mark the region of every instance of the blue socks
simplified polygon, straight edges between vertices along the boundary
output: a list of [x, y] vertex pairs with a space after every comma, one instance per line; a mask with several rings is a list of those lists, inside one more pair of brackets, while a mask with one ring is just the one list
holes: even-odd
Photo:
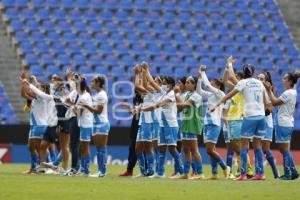
[[196, 174], [197, 172], [196, 165], [193, 157], [192, 160], [191, 165], [193, 174]]
[[139, 165], [140, 169], [140, 173], [144, 175], [146, 174], [145, 163], [145, 159], [143, 153], [139, 153], [138, 155], [137, 153], [137, 158]]
[[97, 155], [98, 171], [101, 172], [102, 174], [106, 174], [106, 170], [107, 156], [107, 148], [105, 147], [103, 148], [97, 148]]
[[160, 153], [159, 156], [158, 169], [157, 173], [159, 176], [163, 176], [165, 172], [165, 166], [164, 168], [166, 156], [166, 152], [164, 153]]
[[278, 170], [276, 165], [274, 157], [271, 151], [267, 151], [269, 152], [266, 152], [266, 158], [268, 161], [270, 166], [271, 166], [273, 174], [275, 179], [278, 178], [279, 178]]
[[182, 174], [183, 172], [183, 166], [180, 154], [176, 151], [175, 153], [171, 153], [172, 156], [175, 162], [175, 168], [177, 168], [178, 172], [178, 173]]
[[54, 151], [49, 151], [49, 155], [51, 162], [54, 162], [56, 159], [56, 152]]
[[56, 158], [54, 162], [53, 161], [53, 165], [57, 166], [61, 163], [62, 159], [62, 157], [61, 153], [59, 153]]
[[247, 159], [248, 149], [244, 148], [242, 148], [241, 151], [240, 155], [241, 159], [241, 166], [240, 171], [241, 169], [241, 174], [246, 175], [247, 171]]
[[154, 158], [153, 154], [149, 154], [151, 155], [146, 155], [147, 165], [147, 170], [146, 175], [150, 176], [154, 174]]
[[282, 153], [283, 157], [283, 162], [284, 172], [284, 176], [288, 178], [292, 177], [291, 176], [291, 172], [290, 167], [291, 164], [290, 163], [290, 155], [289, 151], [286, 151]]
[[35, 171], [38, 164], [38, 159], [39, 161], [38, 156], [37, 154], [31, 154], [31, 170], [34, 171]]
[[225, 170], [227, 167], [225, 163], [219, 155], [217, 155], [217, 157], [215, 159], [216, 162], [220, 165], [223, 170]]
[[229, 150], [227, 151], [226, 160], [226, 165], [230, 167], [231, 169], [232, 167], [233, 161], [234, 151]]
[[202, 161], [196, 162], [195, 160], [194, 164], [195, 162], [196, 170], [196, 174], [198, 175], [203, 174], [203, 168]]
[[217, 175], [218, 173], [218, 164], [215, 159], [212, 159], [211, 157], [211, 161], [212, 173], [213, 175]]
[[186, 161], [184, 163], [184, 169], [183, 173], [186, 175], [190, 174], [189, 173], [189, 171], [191, 164], [191, 163], [192, 162]]
[[87, 175], [88, 173], [89, 175], [89, 164], [90, 160], [89, 156], [85, 157], [81, 157], [81, 164], [82, 172]]
[[155, 149], [154, 147], [154, 151], [155, 165], [155, 171], [158, 172], [158, 168], [159, 158], [159, 149], [157, 146]]
[[255, 168], [256, 174], [262, 174], [264, 173], [263, 158], [263, 152], [261, 148], [259, 148], [254, 151], [255, 155]]

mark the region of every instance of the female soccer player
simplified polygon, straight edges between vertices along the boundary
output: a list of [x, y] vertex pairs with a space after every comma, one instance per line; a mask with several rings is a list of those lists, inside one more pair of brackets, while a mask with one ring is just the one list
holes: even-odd
[[89, 175], [89, 166], [90, 158], [89, 143], [90, 143], [93, 132], [93, 113], [85, 107], [87, 106], [92, 107], [93, 105], [92, 97], [88, 91], [89, 91], [85, 78], [81, 78], [79, 82], [76, 83], [76, 89], [79, 96], [78, 100], [79, 104], [74, 107], [74, 112], [76, 113], [78, 120], [78, 125], [80, 128], [80, 153], [81, 165], [82, 171], [85, 176]]
[[[232, 168], [233, 156], [234, 152], [236, 153], [238, 165], [236, 176], [240, 176], [240, 168], [241, 164], [240, 160], [241, 138], [241, 130], [243, 118], [244, 98], [241, 93], [238, 93], [231, 98], [232, 99], [227, 100], [224, 106], [223, 112], [224, 120], [224, 124], [227, 128], [228, 139], [227, 144], [228, 149], [227, 154], [227, 165]], [[224, 85], [230, 90], [234, 89], [235, 85], [243, 78], [243, 72], [234, 73], [233, 67], [233, 63], [235, 62], [234, 58], [231, 55], [227, 60], [227, 66], [224, 73], [223, 80]], [[247, 177], [252, 178], [254, 173], [251, 165], [249, 155], [247, 155]], [[234, 178], [233, 175], [230, 175], [231, 178]], [[227, 132], [222, 132], [225, 133]], [[225, 141], [226, 143], [226, 138]]]
[[[263, 138], [262, 139], [262, 145], [263, 153], [264, 153], [267, 160], [272, 169], [273, 174], [275, 179], [279, 178], [279, 174], [274, 157], [270, 149], [270, 145], [272, 141], [273, 135], [273, 123], [272, 108], [272, 104], [270, 100], [268, 93], [266, 96], [266, 102], [267, 104], [265, 112], [266, 118], [266, 124], [267, 124], [265, 137]], [[266, 72], [263, 72], [258, 75], [258, 79], [263, 83], [265, 84], [267, 82], [271, 83], [272, 86], [273, 82], [272, 84], [271, 74], [269, 72], [265, 71]]]
[[163, 77], [163, 84], [160, 88], [155, 82], [150, 73], [148, 68], [148, 64], [143, 64], [142, 66], [144, 71], [143, 72], [146, 76], [148, 80], [155, 90], [160, 91], [165, 94], [163, 94], [160, 101], [154, 104], [142, 107], [141, 110], [142, 112], [152, 111], [158, 108], [161, 108], [161, 115], [160, 113], [161, 118], [159, 120], [161, 129], [160, 130], [159, 143], [160, 157], [159, 155], [158, 170], [157, 175], [151, 176], [151, 178], [165, 178], [165, 166], [166, 150], [168, 149], [175, 161], [175, 163], [178, 167], [181, 175], [183, 171], [182, 163], [180, 157], [180, 156], [176, 148], [177, 136], [178, 131], [177, 114], [177, 110], [175, 94], [173, 88], [175, 86], [175, 82], [173, 78], [169, 77]]
[[[217, 169], [219, 164], [223, 170], [225, 178], [228, 178], [230, 171], [230, 167], [228, 167], [220, 156], [216, 151], [215, 146], [218, 140], [219, 135], [221, 131], [221, 121], [223, 106], [219, 107], [212, 112], [209, 110], [214, 107], [225, 95], [223, 91], [224, 91], [224, 86], [222, 81], [218, 79], [215, 79], [210, 82], [207, 78], [205, 71], [207, 66], [201, 66], [199, 69], [199, 81], [197, 87], [197, 91], [203, 98], [207, 99], [207, 110], [205, 114], [204, 121], [205, 126], [203, 131], [204, 133], [204, 141], [207, 152], [211, 159], [212, 173], [212, 177], [209, 179], [218, 179], [218, 173]], [[209, 89], [206, 91], [202, 89], [201, 84], [202, 80], [205, 86]]]
[[252, 65], [246, 65], [243, 67], [244, 79], [239, 81], [235, 88], [224, 97], [222, 99], [211, 111], [212, 112], [219, 106], [224, 103], [229, 99], [239, 92], [242, 93], [245, 100], [244, 109], [244, 115], [241, 133], [241, 162], [242, 160], [241, 175], [236, 180], [247, 180], [247, 156], [249, 147], [249, 143], [253, 138], [253, 147], [255, 152], [256, 168], [256, 175], [251, 180], [265, 180], [263, 161], [263, 154], [261, 146], [261, 139], [264, 137], [266, 124], [265, 119], [265, 90], [263, 84], [258, 80], [253, 77], [255, 69]]
[[107, 149], [108, 134], [110, 129], [110, 125], [108, 120], [108, 116], [107, 109], [108, 99], [106, 91], [104, 89], [105, 82], [105, 78], [103, 77], [98, 76], [96, 77], [95, 77], [92, 83], [92, 88], [96, 90], [96, 93], [93, 97], [93, 107], [88, 106], [90, 105], [84, 104], [79, 104], [91, 112], [92, 112], [94, 116], [93, 135], [93, 140], [96, 146], [97, 151], [97, 155], [98, 171], [97, 173], [90, 175], [90, 177], [102, 177], [106, 176]]
[[184, 156], [184, 171], [182, 175], [177, 178], [182, 179], [187, 179], [188, 177], [190, 167], [193, 160], [194, 160], [195, 170], [194, 175], [189, 178], [192, 179], [204, 179], [202, 161], [202, 159], [198, 149], [198, 141], [197, 143], [198, 138], [197, 136], [202, 134], [203, 122], [203, 106], [202, 97], [197, 93], [196, 89], [197, 85], [197, 81], [198, 81], [196, 77], [189, 76], [186, 80], [185, 87], [187, 91], [186, 95], [181, 99], [179, 92], [179, 88], [176, 88], [176, 95], [177, 105], [179, 109], [183, 112], [181, 129], [182, 131], [182, 140]]
[[299, 73], [289, 73], [284, 76], [282, 81], [285, 88], [285, 91], [281, 95], [281, 96], [277, 98], [272, 91], [272, 87], [270, 83], [265, 84], [270, 98], [273, 106], [278, 106], [277, 120], [277, 124], [275, 127], [275, 138], [276, 142], [279, 146], [279, 149], [283, 157], [284, 175], [279, 179], [284, 180], [291, 180], [298, 179], [299, 175], [296, 169], [290, 149], [290, 142], [293, 130], [294, 124], [294, 115], [297, 96], [297, 92], [295, 87], [299, 77]]
[[[152, 143], [153, 139], [153, 134], [152, 128], [154, 112], [148, 111], [143, 111], [140, 113], [139, 128], [136, 141], [136, 153], [140, 169], [140, 174], [136, 176], [136, 178], [148, 176], [152, 176], [154, 173], [154, 164], [153, 145]], [[147, 80], [145, 76], [143, 76], [140, 66], [136, 65], [134, 69], [135, 77], [135, 88], [141, 95], [143, 99], [142, 106], [147, 106], [153, 104], [153, 96], [151, 92], [147, 90]], [[144, 152], [145, 150], [147, 165], [147, 169], [145, 159]]]
[[42, 164], [46, 161], [47, 153], [47, 149], [49, 148], [50, 144], [55, 142], [56, 132], [56, 128], [58, 119], [54, 99], [52, 95], [50, 95], [50, 86], [47, 84], [43, 85], [43, 90], [38, 89], [38, 88], [33, 85], [28, 83], [27, 80], [23, 80], [23, 84], [25, 87], [29, 87], [29, 88], [36, 96], [36, 98], [39, 98], [43, 100], [46, 108], [47, 108], [47, 112], [45, 113], [48, 117], [48, 124], [46, 132], [43, 134], [43, 138], [41, 142], [40, 151], [40, 161], [41, 165], [39, 171], [39, 172], [46, 173], [46, 170], [42, 167], [44, 167], [44, 164]]
[[[38, 172], [37, 171], [37, 167], [39, 164], [39, 160], [40, 148], [41, 140], [43, 136], [47, 129], [48, 123], [47, 102], [42, 98], [34, 93], [30, 87], [29, 82], [25, 79], [29, 76], [28, 75], [26, 71], [24, 71], [21, 76], [22, 80], [22, 87], [21, 92], [23, 97], [27, 99], [32, 99], [31, 107], [30, 112], [30, 128], [28, 144], [29, 149], [31, 156], [31, 165], [30, 169], [27, 173], [29, 174]], [[44, 86], [37, 82], [36, 78], [32, 75], [30, 82], [34, 83], [39, 89], [44, 91], [45, 87], [41, 87]]]

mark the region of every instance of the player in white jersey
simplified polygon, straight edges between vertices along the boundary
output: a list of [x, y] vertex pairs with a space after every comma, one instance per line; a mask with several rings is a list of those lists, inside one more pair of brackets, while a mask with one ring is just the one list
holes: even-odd
[[88, 92], [89, 90], [85, 79], [81, 78], [79, 82], [76, 83], [76, 88], [78, 95], [79, 93], [79, 97], [78, 99], [79, 105], [75, 105], [74, 110], [77, 116], [78, 121], [78, 125], [80, 128], [80, 150], [81, 168], [83, 175], [89, 175], [89, 168], [90, 158], [89, 143], [90, 143], [93, 131], [93, 113], [85, 107], [87, 106], [92, 107], [93, 105], [92, 97], [90, 93]]
[[182, 174], [183, 170], [182, 162], [179, 154], [176, 148], [177, 136], [178, 131], [177, 114], [177, 110], [175, 94], [173, 88], [175, 86], [175, 82], [173, 78], [169, 77], [163, 77], [163, 84], [160, 88], [155, 82], [150, 74], [148, 67], [148, 64], [142, 64], [143, 69], [143, 73], [145, 74], [147, 79], [154, 88], [162, 93], [161, 100], [155, 104], [149, 105], [143, 105], [141, 111], [145, 112], [152, 111], [156, 109], [161, 108], [161, 112], [159, 121], [161, 129], [160, 128], [160, 133], [158, 145], [159, 145], [160, 152], [157, 175], [151, 176], [151, 178], [165, 178], [165, 167], [164, 169], [166, 154], [166, 150], [168, 149], [174, 159], [176, 164], [180, 170], [180, 174]]
[[[27, 82], [25, 73], [22, 73], [22, 96], [28, 99], [29, 98], [33, 98], [31, 105], [30, 114], [30, 128], [28, 146], [29, 146], [29, 150], [31, 154], [31, 167], [29, 171], [26, 173], [35, 173], [39, 164], [39, 159], [41, 140], [43, 136], [47, 129], [48, 123], [48, 114], [47, 110], [48, 100], [46, 100], [32, 91], [33, 85], [30, 85], [28, 81]], [[34, 81], [37, 86], [40, 90], [45, 91], [46, 87], [46, 86], [41, 84], [36, 81]]]
[[[153, 122], [154, 112], [148, 111], [140, 111], [139, 126], [136, 141], [136, 147], [135, 149], [140, 170], [140, 174], [134, 177], [136, 178], [154, 175], [154, 165], [153, 142], [153, 126], [152, 128]], [[134, 68], [135, 81], [134, 79], [135, 90], [139, 92], [142, 96], [143, 102], [141, 106], [147, 106], [153, 104], [153, 92], [155, 91], [150, 91], [149, 88], [148, 82], [145, 76], [143, 75], [142, 70], [140, 65], [136, 65]], [[147, 169], [146, 166], [146, 161], [147, 163]]]
[[[275, 159], [270, 148], [270, 145], [272, 141], [273, 135], [273, 127], [272, 104], [271, 102], [268, 94], [266, 94], [266, 108], [265, 112], [266, 118], [266, 133], [264, 138], [262, 138], [262, 145], [263, 153], [264, 153], [267, 160], [272, 169], [273, 174], [275, 179], [279, 178], [279, 174], [276, 163]], [[271, 75], [268, 71], [263, 71], [265, 72], [260, 73], [257, 77], [261, 82], [265, 84], [267, 82], [271, 83], [271, 85], [273, 85]]]
[[282, 80], [285, 90], [278, 98], [273, 94], [271, 84], [269, 83], [265, 84], [273, 106], [278, 106], [278, 112], [276, 117], [275, 136], [275, 142], [279, 145], [279, 149], [283, 157], [284, 175], [279, 179], [284, 180], [291, 180], [298, 179], [299, 175], [296, 169], [290, 149], [290, 143], [294, 125], [294, 116], [297, 97], [297, 92], [296, 87], [297, 81], [299, 77], [299, 73], [287, 73]]
[[[225, 178], [228, 178], [230, 171], [230, 167], [228, 167], [221, 157], [216, 151], [215, 147], [219, 137], [221, 131], [222, 125], [221, 121], [223, 109], [222, 105], [220, 106], [212, 112], [209, 110], [214, 107], [225, 95], [223, 91], [224, 91], [224, 85], [222, 81], [218, 79], [213, 79], [210, 83], [207, 77], [205, 71], [207, 66], [201, 66], [199, 69], [199, 78], [197, 87], [197, 91], [203, 98], [207, 100], [207, 107], [204, 119], [204, 131], [203, 129], [204, 137], [204, 141], [207, 152], [211, 159], [212, 172], [212, 176], [210, 179], [218, 179], [218, 164], [220, 165], [224, 173]], [[207, 88], [207, 90], [203, 90], [201, 84], [203, 83]]]
[[105, 78], [101, 76], [98, 76], [93, 79], [92, 86], [93, 89], [96, 90], [96, 94], [93, 97], [93, 105], [92, 107], [86, 104], [80, 104], [91, 112], [92, 112], [94, 117], [93, 132], [93, 141], [96, 147], [97, 153], [98, 172], [94, 174], [90, 175], [90, 177], [102, 177], [106, 176], [107, 149], [107, 144], [110, 127], [110, 122], [109, 124], [107, 109], [108, 105], [108, 97], [106, 91], [104, 90], [105, 82]]
[[[217, 107], [225, 103], [229, 99], [239, 92], [242, 94], [245, 100], [244, 109], [244, 115], [241, 133], [241, 159], [242, 163], [241, 170], [241, 176], [236, 180], [247, 180], [247, 156], [249, 147], [249, 143], [253, 138], [253, 146], [255, 154], [256, 166], [256, 175], [251, 180], [265, 180], [263, 161], [263, 156], [261, 140], [264, 136], [266, 131], [265, 112], [265, 89], [263, 84], [258, 80], [253, 77], [255, 69], [252, 65], [247, 65], [243, 67], [244, 79], [238, 82], [234, 89], [230, 92], [218, 103], [216, 107]], [[214, 107], [211, 111], [214, 111]]]
[[56, 107], [55, 106], [54, 98], [50, 93], [50, 88], [48, 84], [44, 84], [44, 89], [43, 91], [34, 86], [34, 85], [30, 84], [25, 80], [24, 79], [23, 84], [28, 85], [29, 89], [35, 94], [37, 98], [40, 98], [44, 100], [44, 105], [47, 109], [46, 115], [48, 116], [47, 125], [47, 129], [45, 133], [44, 132], [43, 137], [40, 148], [40, 161], [41, 165], [38, 171], [42, 173], [46, 173], [46, 169], [44, 169], [44, 163], [46, 160], [47, 154], [47, 150], [49, 147], [51, 143], [52, 145], [55, 141], [56, 135], [56, 128], [58, 120]]

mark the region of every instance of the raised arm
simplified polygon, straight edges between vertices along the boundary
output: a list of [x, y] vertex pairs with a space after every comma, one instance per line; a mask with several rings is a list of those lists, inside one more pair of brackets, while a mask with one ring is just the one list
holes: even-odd
[[134, 81], [135, 91], [136, 89], [139, 93], [143, 93], [143, 94], [147, 93], [147, 91], [143, 86], [142, 80], [141, 80], [139, 76], [140, 76], [140, 72], [139, 65], [135, 65], [134, 70]]
[[268, 94], [273, 106], [278, 106], [284, 104], [284, 102], [280, 99], [276, 97], [272, 91], [272, 87], [270, 83], [268, 82], [264, 84]]
[[35, 85], [29, 84], [29, 86], [30, 90], [34, 93], [39, 97], [48, 101], [49, 101], [53, 100], [53, 96], [47, 94], [42, 91], [34, 86]]
[[149, 65], [145, 62], [143, 62], [142, 65], [143, 70], [143, 74], [146, 76], [147, 80], [152, 87], [158, 92], [161, 92], [161, 88], [155, 81], [151, 75], [149, 69]]

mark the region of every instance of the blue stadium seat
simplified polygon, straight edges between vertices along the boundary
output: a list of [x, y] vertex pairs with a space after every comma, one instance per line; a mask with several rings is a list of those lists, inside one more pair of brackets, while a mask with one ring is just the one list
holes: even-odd
[[61, 71], [59, 67], [55, 65], [48, 65], [46, 69], [46, 72], [48, 75], [59, 74], [61, 73]]
[[72, 63], [70, 57], [69, 56], [64, 54], [61, 54], [57, 56], [57, 64], [60, 65], [70, 65]]
[[51, 16], [54, 20], [58, 21], [61, 20], [65, 20], [66, 18], [66, 14], [64, 10], [57, 9], [55, 10], [54, 11]]
[[17, 20], [12, 20], [10, 23], [10, 27], [11, 27], [13, 32], [16, 31], [23, 31], [23, 23]]
[[30, 68], [30, 74], [34, 74], [32, 75], [38, 76], [43, 75], [44, 71], [42, 67], [38, 65], [32, 65]]
[[102, 66], [97, 66], [95, 70], [95, 73], [105, 75], [109, 74], [108, 73], [108, 69], [106, 67]]
[[40, 26], [36, 21], [32, 20], [28, 20], [25, 24], [25, 27], [30, 31], [38, 31], [40, 27]]
[[15, 8], [8, 8], [5, 12], [5, 16], [7, 17], [8, 21], [13, 20], [15, 20], [19, 19], [19, 13], [17, 9]]
[[87, 64], [87, 60], [86, 59], [83, 55], [79, 54], [75, 54], [77, 55], [74, 55], [73, 60], [73, 64], [74, 66], [85, 65]]
[[41, 64], [45, 66], [48, 65], [54, 65], [55, 64], [55, 60], [53, 56], [50, 54], [43, 54], [41, 57]]
[[42, 23], [41, 28], [42, 29], [47, 32], [51, 31], [55, 31], [55, 23], [52, 21], [48, 20], [44, 20]]
[[52, 42], [51, 49], [50, 51], [54, 54], [60, 54], [64, 53], [67, 49], [66, 50], [64, 44], [61, 43], [61, 42], [54, 42], [53, 44]]
[[30, 6], [34, 8], [35, 9], [40, 8], [44, 8], [45, 6], [45, 2], [47, 1], [43, 0], [31, 0]]
[[39, 31], [34, 31], [36, 32], [32, 32], [30, 36], [31, 36], [30, 39], [32, 41], [37, 42], [41, 42], [45, 41], [45, 37], [44, 34]]
[[40, 42], [36, 44], [36, 51], [40, 53], [49, 53], [50, 51], [49, 46], [44, 42]]
[[33, 53], [34, 52], [34, 48], [32, 44], [28, 42], [23, 42], [23, 44], [22, 42], [20, 46], [22, 51], [22, 52], [26, 54]]
[[29, 34], [23, 31], [19, 31], [15, 33], [15, 37], [18, 43], [19, 42], [25, 42], [29, 41]]
[[81, 16], [82, 16], [81, 11], [76, 9], [72, 9], [67, 16], [68, 19], [74, 21], [78, 21], [82, 19]]

